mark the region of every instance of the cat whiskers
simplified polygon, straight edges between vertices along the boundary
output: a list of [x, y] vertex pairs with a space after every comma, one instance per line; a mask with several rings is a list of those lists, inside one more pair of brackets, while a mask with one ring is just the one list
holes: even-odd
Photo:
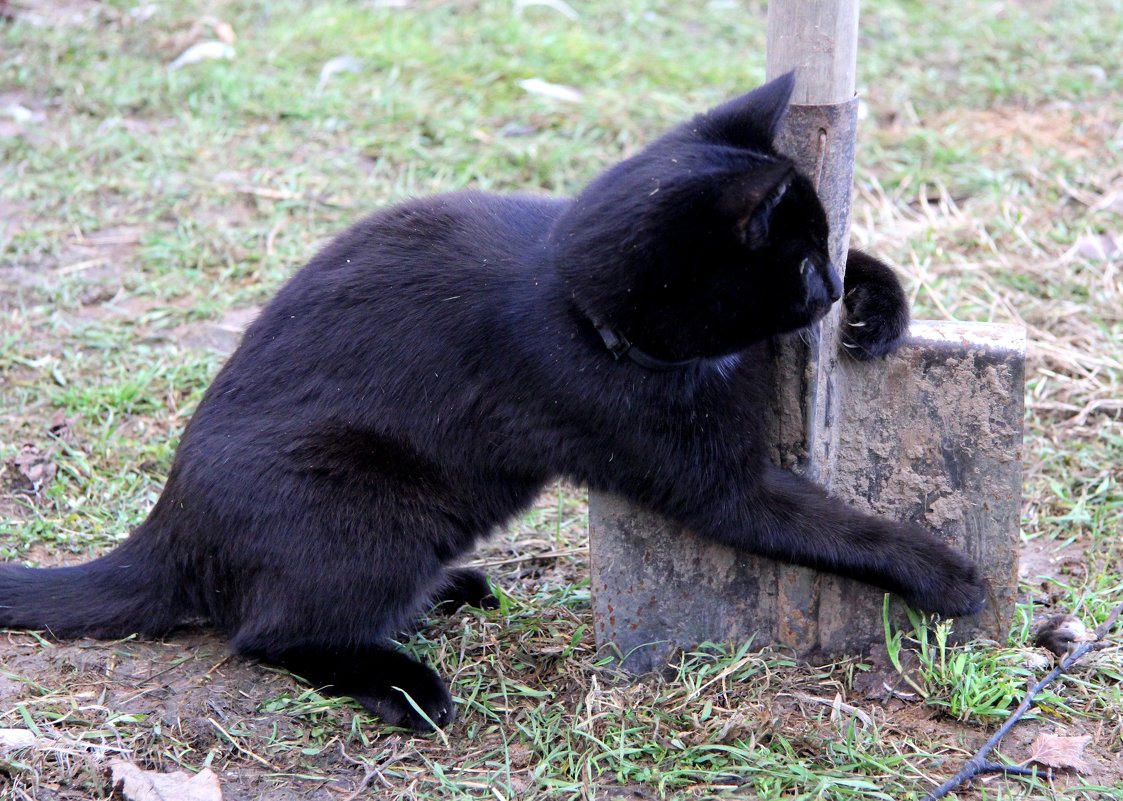
[[733, 370], [737, 367], [741, 359], [740, 354], [731, 354], [719, 358], [714, 361], [714, 365], [718, 373], [723, 379], [728, 380], [732, 374]]

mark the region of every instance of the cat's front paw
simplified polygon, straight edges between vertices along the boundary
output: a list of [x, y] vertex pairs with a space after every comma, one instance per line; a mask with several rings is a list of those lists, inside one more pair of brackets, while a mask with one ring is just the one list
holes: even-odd
[[913, 584], [903, 596], [910, 606], [927, 612], [936, 613], [944, 617], [960, 617], [978, 614], [984, 608], [987, 598], [987, 586], [974, 563], [964, 555], [945, 546], [939, 558], [932, 559], [923, 579]]
[[909, 314], [907, 299], [893, 270], [879, 260], [859, 251], [851, 250], [847, 260], [844, 301], [845, 313], [841, 326], [842, 345], [849, 354], [858, 360], [868, 360], [889, 355], [902, 344], [908, 332]]

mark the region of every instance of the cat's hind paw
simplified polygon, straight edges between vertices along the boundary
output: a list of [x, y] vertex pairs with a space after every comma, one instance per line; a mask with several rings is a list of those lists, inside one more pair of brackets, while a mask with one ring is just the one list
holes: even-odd
[[444, 727], [455, 719], [455, 704], [441, 677], [432, 669], [389, 644], [354, 648], [329, 645], [304, 646], [258, 647], [251, 641], [239, 644], [236, 637], [235, 646], [241, 653], [289, 670], [326, 694], [350, 697], [382, 719], [387, 724], [422, 732]]
[[350, 694], [358, 703], [375, 714], [385, 723], [418, 732], [431, 732], [435, 728], [443, 728], [455, 720], [455, 706], [452, 698], [444, 683], [437, 674], [426, 666], [418, 665], [418, 669], [399, 676], [393, 686], [385, 686], [384, 681], [368, 688], [366, 692], [354, 691]]
[[485, 610], [494, 610], [500, 607], [499, 600], [492, 591], [486, 575], [481, 571], [471, 568], [461, 567], [448, 570], [445, 575], [445, 582], [433, 599], [434, 607], [449, 614], [466, 605]]

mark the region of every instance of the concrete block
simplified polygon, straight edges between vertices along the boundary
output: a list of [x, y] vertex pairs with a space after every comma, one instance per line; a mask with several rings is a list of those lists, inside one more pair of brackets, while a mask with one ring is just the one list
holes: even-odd
[[[907, 345], [887, 360], [870, 363], [839, 362], [846, 394], [833, 414], [838, 431], [830, 491], [851, 504], [891, 519], [906, 519], [928, 526], [971, 555], [987, 577], [991, 590], [987, 608], [977, 617], [956, 621], [957, 637], [983, 636], [1004, 640], [1013, 619], [1018, 563], [1025, 347], [1024, 330], [1006, 325], [916, 322]], [[624, 658], [624, 666], [638, 673], [661, 668], [675, 649], [714, 640], [785, 645], [802, 655], [861, 654], [884, 639], [881, 615], [883, 592], [861, 583], [744, 554], [703, 540], [617, 498], [594, 493], [590, 497], [591, 560], [596, 635], [600, 644], [614, 646]], [[894, 615], [902, 615], [900, 601], [894, 602]]]

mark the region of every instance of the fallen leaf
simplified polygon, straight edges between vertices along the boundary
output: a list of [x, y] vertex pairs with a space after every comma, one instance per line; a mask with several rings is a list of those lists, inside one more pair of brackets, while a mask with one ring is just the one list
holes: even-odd
[[64, 440], [69, 439], [72, 432], [72, 428], [77, 418], [67, 417], [64, 410], [59, 409], [52, 417], [49, 429], [50, 433], [59, 439]]
[[168, 333], [182, 348], [208, 348], [223, 354], [231, 354], [240, 341], [244, 332], [261, 311], [259, 306], [229, 310], [219, 321], [207, 321], [184, 324], [173, 329]]
[[188, 48], [169, 64], [169, 69], [174, 70], [205, 60], [218, 59], [233, 59], [236, 54], [235, 49], [226, 42], [218, 41], [208, 41], [195, 44]]
[[233, 44], [236, 40], [236, 35], [231, 25], [224, 21], [220, 20], [216, 20], [211, 24], [216, 36], [219, 40], [228, 44]]
[[197, 38], [204, 28], [209, 28], [219, 41], [233, 45], [237, 38], [234, 28], [225, 21], [215, 16], [207, 14], [200, 17], [191, 28], [186, 37], [188, 42]]
[[1095, 633], [1090, 632], [1080, 619], [1072, 615], [1055, 615], [1042, 624], [1036, 633], [1035, 644], [1051, 651], [1061, 657], [1075, 649], [1082, 643], [1096, 640]]
[[1092, 739], [1091, 735], [1073, 736], [1060, 736], [1041, 732], [1031, 744], [1028, 760], [1053, 768], [1072, 768], [1082, 773], [1090, 772], [1090, 767], [1083, 757], [1084, 748]]
[[539, 78], [531, 78], [518, 81], [518, 85], [527, 92], [567, 102], [579, 102], [582, 98], [581, 92], [572, 87], [552, 83]]
[[318, 84], [318, 88], [322, 88], [331, 78], [337, 74], [345, 72], [352, 73], [358, 73], [361, 69], [362, 64], [359, 60], [352, 56], [348, 55], [340, 55], [329, 60], [323, 64], [319, 75]]
[[44, 452], [31, 443], [24, 443], [17, 454], [10, 462], [20, 476], [30, 484], [29, 488], [37, 491], [44, 483], [49, 483], [57, 473], [57, 467], [53, 460], [53, 450], [49, 448]]
[[534, 125], [512, 122], [505, 125], [500, 129], [499, 134], [504, 137], [509, 138], [514, 138], [532, 136], [539, 133], [539, 129]]
[[138, 5], [128, 12], [128, 17], [136, 21], [141, 22], [147, 21], [160, 11], [160, 5], [157, 3], [143, 3]]
[[1095, 261], [1101, 261], [1123, 257], [1123, 236], [1118, 236], [1108, 233], [1099, 235], [1091, 234], [1081, 237], [1074, 245], [1072, 251], [1078, 256]]
[[24, 729], [0, 729], [0, 753], [9, 750], [26, 749], [31, 748], [44, 751], [54, 751], [62, 753], [75, 753], [98, 748], [93, 743], [78, 741], [59, 736], [38, 736], [34, 732]]
[[31, 731], [24, 729], [0, 729], [0, 751], [12, 749], [20, 749], [32, 747], [36, 741], [36, 737]]
[[1104, 193], [1091, 207], [1091, 211], [1102, 211], [1106, 210], [1113, 211], [1117, 213], [1123, 213], [1123, 188], [1110, 190]]
[[170, 773], [143, 770], [132, 764], [121, 760], [115, 760], [109, 764], [115, 792], [119, 793], [128, 801], [222, 801], [222, 794], [217, 775], [211, 769], [207, 768], [194, 775], [181, 771]]
[[521, 18], [526, 8], [533, 6], [540, 6], [547, 7], [574, 21], [578, 19], [578, 14], [570, 5], [562, 0], [515, 0], [514, 7], [514, 12], [516, 16]]
[[3, 113], [18, 123], [25, 124], [33, 121], [35, 117], [34, 112], [19, 103], [9, 103], [3, 109]]

